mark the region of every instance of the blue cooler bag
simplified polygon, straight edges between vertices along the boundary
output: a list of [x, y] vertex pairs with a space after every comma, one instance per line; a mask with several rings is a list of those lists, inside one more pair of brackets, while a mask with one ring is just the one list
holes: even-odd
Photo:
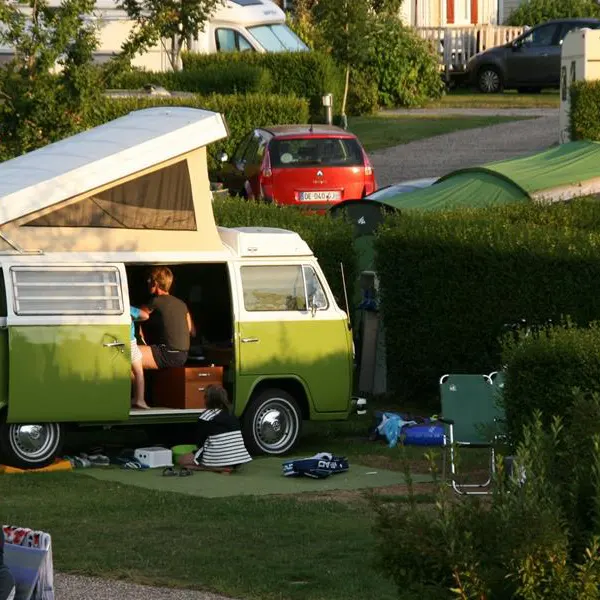
[[402, 428], [401, 439], [405, 445], [426, 446], [443, 446], [445, 433], [444, 426], [433, 422], [424, 424], [408, 425]]
[[290, 477], [306, 476], [311, 478], [320, 479], [328, 477], [333, 474], [347, 471], [349, 468], [349, 463], [345, 457], [338, 457], [328, 453], [319, 453], [311, 457], [293, 460], [283, 463], [283, 475]]

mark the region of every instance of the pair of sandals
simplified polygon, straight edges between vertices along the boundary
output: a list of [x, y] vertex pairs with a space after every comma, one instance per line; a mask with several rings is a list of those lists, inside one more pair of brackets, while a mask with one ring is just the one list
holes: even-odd
[[162, 475], [165, 477], [187, 477], [193, 475], [193, 471], [185, 467], [180, 467], [178, 470], [173, 467], [166, 467], [163, 471]]

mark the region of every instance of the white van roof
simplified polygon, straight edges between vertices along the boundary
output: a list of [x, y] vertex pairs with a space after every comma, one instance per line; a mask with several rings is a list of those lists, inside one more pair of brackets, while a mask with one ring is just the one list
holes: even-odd
[[218, 5], [214, 13], [210, 18], [210, 22], [216, 22], [236, 24], [242, 26], [249, 26], [259, 24], [285, 23], [286, 19], [284, 11], [271, 0], [226, 0], [225, 5]]
[[246, 227], [226, 228], [218, 227], [219, 232], [222, 242], [229, 247], [234, 255], [241, 257], [278, 257], [301, 256], [312, 256], [312, 252], [309, 246], [297, 233], [279, 228], [261, 227]]
[[68, 199], [182, 155], [227, 136], [227, 128], [221, 114], [203, 110], [180, 107], [160, 107], [137, 111], [95, 128], [10, 160], [0, 163], [0, 225], [59, 203]]

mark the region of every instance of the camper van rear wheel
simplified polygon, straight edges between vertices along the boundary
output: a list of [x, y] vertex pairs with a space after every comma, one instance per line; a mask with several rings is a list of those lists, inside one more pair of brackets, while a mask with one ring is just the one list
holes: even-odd
[[252, 401], [244, 416], [243, 423], [243, 428], [246, 445], [251, 454], [258, 454], [281, 455], [291, 450], [299, 439], [302, 423], [302, 414], [297, 402], [289, 393], [280, 389], [272, 388], [263, 391]]
[[5, 464], [24, 469], [44, 467], [52, 463], [61, 450], [63, 439], [63, 429], [61, 425], [56, 423], [24, 424], [10, 424], [3, 422], [0, 425], [0, 453]]

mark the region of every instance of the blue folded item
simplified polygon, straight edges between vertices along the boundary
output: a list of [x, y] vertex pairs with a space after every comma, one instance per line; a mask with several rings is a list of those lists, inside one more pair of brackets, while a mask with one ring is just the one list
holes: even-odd
[[444, 426], [433, 422], [426, 424], [420, 424], [404, 427], [402, 431], [402, 441], [405, 445], [426, 446], [443, 446], [445, 433]]
[[399, 440], [405, 445], [434, 446], [443, 446], [445, 431], [444, 426], [434, 419], [419, 417], [413, 417], [405, 414], [390, 412], [376, 411], [375, 416], [375, 423], [370, 431], [370, 439], [375, 440], [381, 438], [386, 439], [390, 448], [395, 447]]
[[319, 453], [311, 457], [289, 461], [283, 463], [283, 475], [289, 477], [295, 477], [304, 476], [319, 479], [328, 477], [333, 474], [347, 471], [349, 468], [349, 463], [345, 457], [338, 457], [328, 453]]

